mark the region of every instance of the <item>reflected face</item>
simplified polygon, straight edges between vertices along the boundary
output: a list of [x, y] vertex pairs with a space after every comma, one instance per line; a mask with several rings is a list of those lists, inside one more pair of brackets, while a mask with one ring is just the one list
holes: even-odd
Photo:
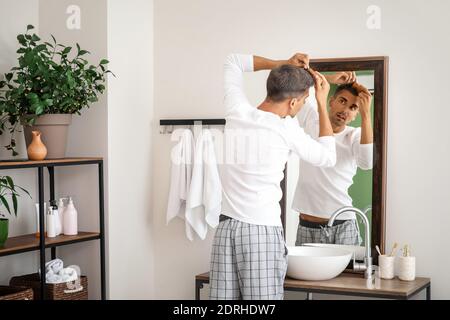
[[357, 97], [347, 90], [342, 90], [332, 97], [330, 99], [329, 106], [330, 104], [330, 109], [329, 113], [330, 119], [333, 125], [338, 127], [347, 125], [355, 119], [359, 112], [359, 108], [358, 101]]

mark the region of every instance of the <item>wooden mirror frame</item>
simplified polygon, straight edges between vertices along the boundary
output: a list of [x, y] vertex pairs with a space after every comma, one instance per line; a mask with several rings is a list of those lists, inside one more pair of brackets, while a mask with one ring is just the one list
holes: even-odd
[[[375, 252], [375, 245], [379, 245], [380, 249], [385, 253], [385, 223], [386, 201], [386, 161], [387, 139], [387, 99], [388, 77], [388, 56], [378, 56], [374, 57], [337, 58], [315, 59], [310, 60], [310, 67], [320, 72], [337, 71], [351, 71], [374, 70], [374, 117], [373, 121], [374, 143], [374, 155], [372, 197], [372, 207], [371, 240], [372, 252]], [[287, 206], [285, 192], [287, 188], [287, 170], [285, 170], [281, 187], [283, 191], [283, 196], [280, 202], [281, 208], [281, 217], [284, 230], [286, 230], [286, 212]], [[372, 254], [375, 263], [377, 263], [377, 254]]]

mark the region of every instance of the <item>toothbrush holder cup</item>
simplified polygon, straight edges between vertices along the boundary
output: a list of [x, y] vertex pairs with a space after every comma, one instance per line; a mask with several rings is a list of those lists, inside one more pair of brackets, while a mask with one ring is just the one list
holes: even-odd
[[394, 256], [386, 255], [381, 255], [378, 257], [379, 265], [379, 272], [380, 278], [385, 279], [393, 279], [394, 277], [394, 266], [395, 258]]
[[402, 257], [398, 257], [398, 276], [400, 280], [407, 281], [411, 281], [415, 280], [415, 269], [416, 261], [415, 257], [411, 256], [406, 256], [408, 257], [400, 256]]

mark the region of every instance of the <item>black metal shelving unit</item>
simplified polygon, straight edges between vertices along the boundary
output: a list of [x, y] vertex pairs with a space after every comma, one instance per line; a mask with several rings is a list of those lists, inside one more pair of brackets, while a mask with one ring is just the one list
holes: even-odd
[[[8, 239], [4, 248], [0, 248], [0, 256], [6, 256], [31, 251], [39, 250], [40, 254], [40, 270], [45, 270], [46, 256], [45, 248], [51, 248], [51, 258], [56, 259], [56, 247], [87, 241], [100, 240], [101, 295], [102, 300], [106, 299], [105, 251], [104, 201], [103, 164], [103, 158], [66, 158], [62, 159], [37, 161], [0, 161], [0, 170], [4, 170], [30, 168], [37, 168], [38, 182], [38, 201], [40, 205], [39, 215], [40, 225], [40, 238], [36, 239], [34, 234], [21, 236]], [[55, 167], [86, 165], [93, 164], [98, 166], [99, 198], [99, 232], [81, 232], [76, 236], [59, 236], [55, 238], [45, 238], [45, 228], [44, 223], [45, 219], [44, 204], [45, 200], [44, 195], [44, 168], [47, 168], [49, 173], [50, 200], [55, 200], [55, 184], [54, 180], [55, 172]], [[41, 299], [45, 299], [45, 272], [41, 272]]]

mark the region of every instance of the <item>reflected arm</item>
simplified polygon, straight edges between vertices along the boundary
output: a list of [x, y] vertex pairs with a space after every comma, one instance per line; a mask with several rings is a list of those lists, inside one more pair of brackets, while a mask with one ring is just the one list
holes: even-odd
[[363, 144], [372, 144], [373, 142], [373, 132], [371, 118], [370, 110], [366, 111], [364, 110], [361, 114], [361, 120], [362, 118], [361, 127], [361, 138], [360, 143]]
[[372, 96], [368, 89], [356, 82], [352, 86], [358, 90], [358, 95], [357, 99], [359, 107], [362, 122], [361, 125], [361, 139], [360, 144], [369, 144], [373, 143], [373, 133], [371, 121], [371, 108]]

